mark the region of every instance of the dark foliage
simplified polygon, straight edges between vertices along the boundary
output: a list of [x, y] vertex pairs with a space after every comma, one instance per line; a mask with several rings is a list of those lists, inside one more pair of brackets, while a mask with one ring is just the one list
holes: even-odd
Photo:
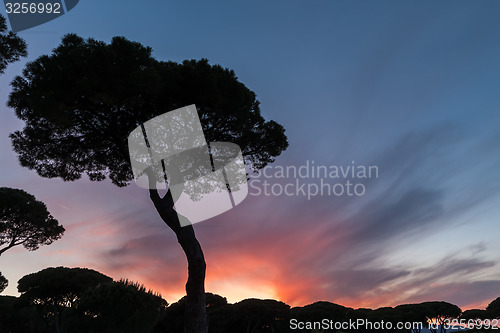
[[353, 311], [353, 309], [329, 302], [324, 301], [320, 301], [301, 307], [295, 307], [291, 309], [291, 316], [296, 319], [300, 321], [320, 321], [325, 318], [340, 321], [347, 319], [349, 314]]
[[13, 89], [8, 104], [25, 123], [25, 129], [11, 134], [14, 148], [22, 165], [35, 170], [43, 177], [59, 177], [65, 180], [75, 180], [85, 173], [93, 180], [103, 180], [107, 175], [115, 185], [124, 186], [133, 178], [128, 154], [127, 141], [128, 134], [140, 124], [168, 111], [191, 104], [196, 104], [207, 141], [225, 141], [239, 144], [247, 163], [257, 170], [274, 160], [288, 145], [283, 127], [273, 121], [265, 121], [261, 115], [256, 95], [239, 81], [233, 71], [217, 65], [211, 66], [207, 60], [192, 60], [179, 63], [158, 61], [152, 57], [150, 48], [121, 37], [115, 37], [110, 44], [91, 39], [85, 40], [75, 35], [67, 35], [51, 55], [40, 57], [26, 66], [22, 76], [17, 77], [12, 83]]
[[0, 271], [0, 293], [3, 292], [8, 285], [8, 280], [4, 277], [2, 273]]
[[31, 304], [35, 306], [41, 317], [44, 318], [48, 326], [56, 327], [59, 331], [64, 330], [65, 318], [72, 313], [67, 309], [73, 309], [76, 303], [86, 291], [99, 285], [113, 280], [109, 277], [94, 270], [83, 268], [77, 268], [57, 267], [55, 268], [47, 268], [35, 273], [29, 274], [21, 278], [18, 282], [18, 291], [21, 293], [20, 300], [23, 304]]
[[[461, 314], [461, 309], [457, 306], [453, 304], [447, 302], [441, 301], [436, 301], [432, 302], [425, 302], [420, 304], [421, 307], [423, 307], [427, 318], [429, 319], [435, 319], [439, 325], [439, 330], [441, 333], [445, 332], [445, 325], [446, 321], [454, 318], [458, 318]], [[431, 328], [431, 332], [437, 333], [438, 328]]]
[[[400, 322], [414, 323], [415, 325], [410, 330], [410, 332], [419, 333], [423, 328], [427, 327], [427, 321], [426, 308], [420, 304], [402, 304], [404, 305], [399, 305], [394, 308], [395, 312], [397, 315]], [[418, 322], [423, 325], [421, 327], [417, 326]]]
[[[108, 277], [98, 272], [88, 269], [59, 267], [46, 269], [36, 273], [27, 275], [19, 281], [20, 290], [22, 294], [19, 298], [8, 296], [0, 296], [0, 332], [27, 333], [54, 332], [58, 323], [57, 332], [90, 333], [158, 333], [162, 332], [177, 333], [184, 333], [184, 323], [186, 296], [168, 306], [166, 301], [155, 292], [146, 290], [142, 285], [125, 280], [114, 282]], [[468, 310], [463, 312], [455, 305], [445, 302], [427, 302], [416, 304], [405, 304], [394, 307], [385, 307], [372, 310], [364, 308], [354, 309], [329, 302], [323, 301], [292, 309], [285, 303], [273, 300], [249, 299], [230, 305], [225, 298], [215, 294], [206, 293], [206, 307], [209, 320], [209, 333], [253, 332], [258, 333], [268, 332], [279, 333], [293, 332], [290, 328], [290, 319], [296, 319], [303, 322], [319, 322], [326, 318], [334, 322], [348, 322], [349, 320], [366, 319], [372, 322], [391, 322], [395, 328], [397, 322], [419, 322], [426, 323], [429, 318], [441, 320], [458, 318], [471, 319], [483, 318], [484, 313], [495, 308], [499, 298], [489, 304], [488, 310]], [[306, 329], [300, 331], [309, 333], [328, 332], [382, 332], [378, 330], [322, 330]], [[58, 320], [46, 320], [48, 312], [57, 313], [54, 307], [40, 311], [45, 306], [60, 307]], [[383, 332], [400, 332], [419, 333], [415, 329], [402, 330], [391, 329]]]
[[[156, 326], [153, 331], [154, 333], [169, 332], [184, 332], [184, 327], [186, 303], [186, 298], [185, 296], [177, 302], [171, 304], [166, 310], [163, 318]], [[219, 332], [213, 329], [215, 327], [220, 326], [220, 321], [227, 318], [227, 314], [223, 313], [219, 317], [219, 310], [221, 309], [226, 310], [228, 306], [227, 299], [218, 295], [210, 293], [206, 293], [206, 307], [209, 318], [209, 332]]]
[[486, 311], [487, 311], [490, 318], [500, 318], [500, 297], [498, 297], [487, 306]]
[[0, 245], [6, 245], [0, 249], [0, 255], [7, 250], [15, 246], [20, 245], [31, 251], [38, 249], [40, 245], [48, 245], [61, 237], [65, 230], [48, 212], [45, 204], [36, 200], [34, 196], [22, 190], [3, 187], [0, 190]]
[[460, 319], [471, 320], [491, 319], [488, 315], [488, 311], [479, 309], [470, 309], [465, 311], [461, 314]]
[[[290, 307], [285, 303], [273, 300], [247, 299], [234, 304], [228, 304], [226, 298], [210, 293], [206, 293], [207, 312], [209, 319], [209, 333], [253, 332], [288, 332], [290, 313]], [[156, 333], [165, 332], [180, 333], [184, 332], [185, 297], [177, 302], [172, 304], [168, 307], [164, 318], [157, 326], [154, 331]]]
[[92, 333], [120, 332], [143, 333], [150, 332], [153, 328], [163, 316], [168, 304], [161, 296], [151, 291], [147, 291], [142, 285], [125, 280], [121, 280], [116, 282], [105, 283], [97, 286], [86, 291], [77, 303], [76, 310], [72, 319], [69, 331], [73, 332]]
[[7, 33], [7, 29], [6, 18], [0, 14], [0, 74], [3, 74], [8, 64], [16, 61], [23, 57], [27, 56], [26, 43], [14, 33], [11, 31]]
[[46, 328], [44, 320], [39, 315], [33, 305], [23, 304], [18, 298], [11, 296], [0, 296], [0, 332], [19, 333], [39, 333], [44, 332]]

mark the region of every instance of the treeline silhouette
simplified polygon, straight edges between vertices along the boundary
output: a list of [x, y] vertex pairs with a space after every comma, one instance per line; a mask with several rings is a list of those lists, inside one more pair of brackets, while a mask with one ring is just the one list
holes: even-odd
[[[55, 267], [42, 270], [22, 277], [18, 282], [19, 297], [7, 296], [0, 296], [0, 332], [17, 333], [43, 333], [48, 332], [67, 333], [134, 333], [184, 332], [185, 297], [170, 305], [156, 292], [146, 289], [143, 285], [127, 280], [114, 281], [110, 277], [91, 269], [79, 268]], [[427, 328], [427, 322], [432, 319], [439, 324], [430, 329], [434, 333], [443, 333], [446, 328], [442, 324], [451, 319], [479, 322], [484, 319], [500, 318], [500, 296], [491, 302], [485, 310], [476, 309], [463, 311], [457, 306], [450, 303], [439, 301], [410, 304], [372, 309], [363, 308], [355, 309], [325, 301], [321, 301], [301, 307], [292, 307], [277, 300], [248, 299], [232, 304], [228, 303], [226, 297], [206, 292], [206, 302], [210, 333], [268, 332], [399, 332], [420, 333], [422, 327]], [[346, 327], [337, 329], [333, 326], [327, 329], [307, 326], [307, 323], [322, 323], [325, 319], [332, 323], [346, 323], [362, 319], [374, 323], [379, 322], [394, 323], [383, 327], [358, 329]], [[396, 323], [400, 322], [411, 323], [423, 323], [421, 327], [415, 326], [397, 330]]]

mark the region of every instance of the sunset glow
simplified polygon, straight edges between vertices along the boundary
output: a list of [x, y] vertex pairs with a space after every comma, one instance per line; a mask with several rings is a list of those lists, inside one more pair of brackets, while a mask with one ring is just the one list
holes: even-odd
[[[313, 5], [307, 1], [239, 3], [177, 2], [150, 3], [138, 9], [132, 2], [102, 2], [82, 1], [68, 15], [19, 34], [29, 45], [29, 58], [10, 65], [0, 79], [1, 120], [0, 124], [1, 186], [25, 189], [42, 202], [67, 231], [60, 240], [30, 253], [19, 246], [0, 256], [0, 270], [10, 283], [2, 295], [17, 295], [17, 281], [24, 275], [57, 266], [92, 268], [117, 280], [124, 277], [159, 292], [170, 304], [184, 297], [188, 263], [173, 232], [163, 223], [150, 200], [148, 191], [132, 183], [120, 189], [109, 181], [93, 182], [86, 177], [72, 182], [43, 178], [20, 164], [8, 136], [25, 125], [6, 104], [14, 76], [19, 75], [27, 62], [52, 51], [66, 33], [73, 32], [107, 42], [117, 34], [152, 47], [156, 59], [177, 61], [208, 58], [210, 63], [234, 69], [238, 79], [256, 93], [264, 119], [284, 124], [290, 147], [266, 169], [266, 174], [249, 174], [249, 194], [243, 202], [227, 212], [193, 225], [207, 264], [205, 289], [234, 303], [249, 298], [276, 299], [294, 307], [324, 300], [354, 308], [391, 306], [428, 301], [448, 301], [464, 309], [483, 308], [500, 294], [500, 234], [500, 107], [499, 24], [500, 1], [409, 2], [389, 1], [383, 5], [367, 1], [362, 4], [326, 0]], [[307, 165], [338, 171], [329, 173], [301, 176], [297, 169]], [[270, 192], [264, 192], [264, 179]], [[341, 173], [348, 166], [357, 168]]]

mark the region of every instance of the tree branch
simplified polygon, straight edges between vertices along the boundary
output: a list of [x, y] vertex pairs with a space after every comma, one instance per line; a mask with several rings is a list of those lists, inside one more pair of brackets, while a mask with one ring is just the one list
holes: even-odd
[[144, 171], [148, 174], [150, 197], [161, 218], [175, 233], [178, 241], [186, 256], [188, 263], [188, 279], [186, 285], [186, 314], [185, 331], [197, 333], [200, 332], [206, 333], [208, 327], [206, 313], [206, 305], [204, 284], [206, 271], [206, 264], [202, 248], [196, 238], [192, 224], [181, 227], [177, 212], [173, 209], [174, 202], [170, 188], [162, 199], [156, 187], [156, 180], [154, 172], [151, 167]]
[[174, 204], [170, 189], [167, 192], [163, 198], [161, 198], [158, 192], [156, 185], [156, 180], [154, 172], [150, 166], [145, 171], [148, 177], [149, 183], [149, 187], [150, 197], [155, 207], [163, 221], [172, 229], [177, 236], [182, 228], [176, 211], [173, 208]]
[[12, 244], [10, 244], [7, 246], [1, 249], [0, 250], [0, 256], [6, 251], [11, 248], [15, 246], [15, 245], [11, 243]]

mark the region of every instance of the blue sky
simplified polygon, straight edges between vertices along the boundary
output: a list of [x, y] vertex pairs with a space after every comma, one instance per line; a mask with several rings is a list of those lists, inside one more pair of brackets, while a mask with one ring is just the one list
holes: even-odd
[[[257, 94], [265, 118], [276, 120], [286, 128], [290, 146], [274, 165], [302, 165], [308, 160], [320, 165], [348, 165], [352, 162], [379, 166], [380, 177], [366, 181], [366, 194], [360, 197], [316, 196], [309, 201], [303, 197], [271, 196], [249, 196], [238, 208], [195, 226], [208, 261], [207, 289], [235, 301], [248, 297], [271, 297], [297, 305], [323, 299], [351, 306], [380, 306], [429, 300], [447, 300], [463, 307], [483, 306], [500, 295], [499, 237], [500, 225], [500, 93], [500, 20], [500, 3], [496, 1], [424, 1], [412, 2], [390, 1], [294, 1], [254, 2], [84, 1], [56, 20], [20, 33], [29, 45], [29, 61], [54, 49], [64, 34], [71, 32], [109, 42], [117, 34], [152, 47], [158, 60], [209, 59], [210, 63], [234, 69], [240, 80]], [[83, 179], [73, 183], [43, 178], [19, 166], [7, 135], [23, 125], [5, 105], [10, 88], [7, 84], [23, 69], [25, 60], [11, 65], [0, 79], [0, 141], [2, 172], [0, 178], [1, 185], [25, 189], [44, 202], [68, 231], [62, 239], [37, 251], [9, 250], [0, 259], [0, 269], [11, 282], [5, 293], [15, 295], [17, 278], [45, 267], [61, 265], [91, 267], [115, 277], [131, 277], [159, 290], [171, 302], [182, 296], [186, 265], [172, 234], [162, 226], [144, 192], [133, 184], [125, 189], [114, 188], [109, 182], [95, 184]], [[274, 183], [290, 181], [271, 179]]]

